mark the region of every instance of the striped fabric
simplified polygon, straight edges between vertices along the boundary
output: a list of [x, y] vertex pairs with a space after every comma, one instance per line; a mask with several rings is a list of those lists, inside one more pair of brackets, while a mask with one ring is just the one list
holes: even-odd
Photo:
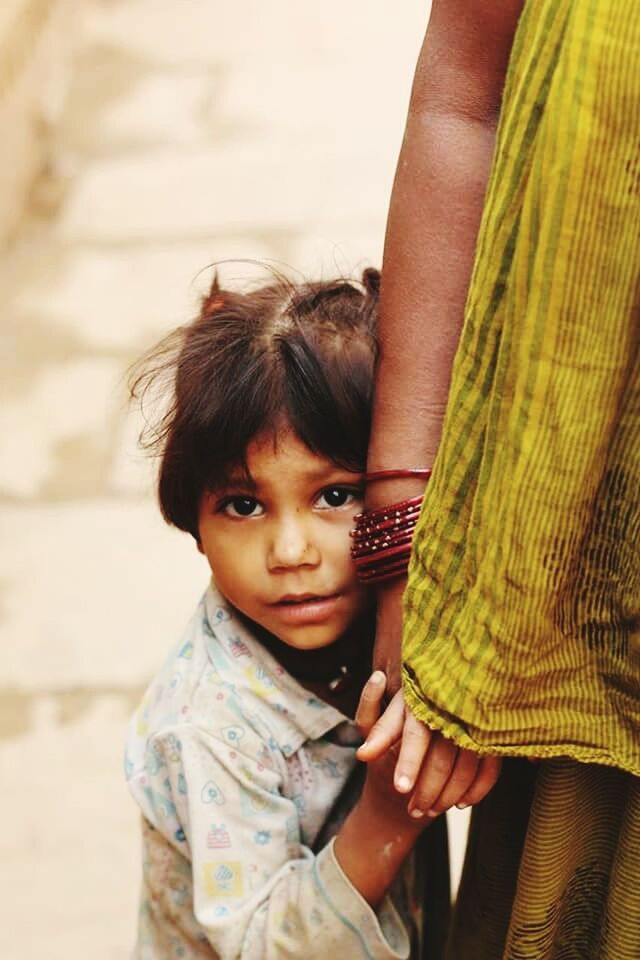
[[559, 759], [533, 765], [524, 760], [507, 759], [497, 786], [473, 813], [468, 850], [446, 954], [447, 960], [637, 960], [640, 956], [640, 898], [638, 887], [640, 860], [640, 791], [635, 777], [614, 768]]
[[514, 768], [521, 777], [523, 762], [507, 763], [501, 784], [475, 817], [485, 839], [474, 833], [451, 960], [640, 959], [640, 734], [640, 3], [636, 0], [528, 0], [518, 28], [506, 84], [496, 152], [441, 445], [417, 533], [406, 595], [403, 683], [408, 703], [420, 719], [475, 751], [557, 759], [534, 768], [525, 763], [525, 779], [538, 770], [531, 789], [513, 789]]
[[517, 37], [506, 89], [497, 150], [440, 451], [426, 496], [409, 577], [404, 655], [406, 695], [417, 715], [455, 737], [461, 745], [510, 754], [561, 755], [613, 765], [640, 775], [640, 10], [637, 0], [535, 0], [526, 7]]

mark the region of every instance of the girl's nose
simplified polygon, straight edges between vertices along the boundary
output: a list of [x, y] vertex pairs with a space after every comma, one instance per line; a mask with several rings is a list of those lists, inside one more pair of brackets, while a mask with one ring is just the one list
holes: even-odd
[[306, 524], [297, 515], [281, 519], [275, 526], [268, 553], [268, 565], [271, 570], [282, 568], [292, 568], [302, 566], [315, 566], [319, 561], [319, 551], [313, 542]]

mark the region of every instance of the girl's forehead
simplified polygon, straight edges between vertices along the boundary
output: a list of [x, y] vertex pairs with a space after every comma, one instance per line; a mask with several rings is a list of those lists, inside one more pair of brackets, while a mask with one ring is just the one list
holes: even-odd
[[247, 460], [275, 456], [285, 455], [293, 449], [300, 447], [306, 447], [288, 420], [284, 415], [280, 415], [274, 424], [267, 426], [257, 434], [248, 442], [245, 453]]
[[244, 463], [228, 471], [227, 476], [227, 483], [241, 483], [255, 489], [262, 487], [301, 483], [317, 483], [329, 479], [339, 471], [343, 474], [350, 473], [326, 455], [311, 450], [300, 438], [290, 425], [285, 423], [278, 429], [264, 430], [250, 441], [245, 452]]
[[290, 426], [279, 429], [267, 431], [254, 438], [247, 447], [245, 458], [247, 468], [255, 480], [262, 474], [276, 470], [281, 473], [284, 469], [292, 474], [314, 474], [336, 469], [336, 464], [326, 455], [312, 451], [299, 437]]

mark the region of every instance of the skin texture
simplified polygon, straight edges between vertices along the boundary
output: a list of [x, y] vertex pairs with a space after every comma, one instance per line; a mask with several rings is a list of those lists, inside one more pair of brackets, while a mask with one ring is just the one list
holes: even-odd
[[[451, 368], [460, 333], [509, 54], [523, 0], [434, 0], [430, 23], [417, 64], [404, 139], [399, 158], [388, 217], [381, 290], [380, 345], [368, 470], [406, 466], [432, 466], [438, 447], [451, 376]], [[410, 791], [416, 784], [412, 802], [422, 809], [442, 810], [452, 794], [446, 787], [452, 777], [470, 770], [475, 760], [461, 752], [452, 771], [431, 734], [406, 710], [391, 706], [370, 737], [369, 749], [361, 752], [362, 760], [379, 756], [388, 744], [403, 739], [396, 772], [396, 785]], [[374, 664], [388, 674], [391, 693], [399, 688], [403, 580], [379, 588]], [[367, 491], [366, 506], [373, 509], [420, 493], [420, 484], [413, 479], [372, 484]], [[500, 765], [494, 758], [478, 760], [475, 784], [461, 802], [474, 802], [478, 783], [485, 792], [494, 782]]]

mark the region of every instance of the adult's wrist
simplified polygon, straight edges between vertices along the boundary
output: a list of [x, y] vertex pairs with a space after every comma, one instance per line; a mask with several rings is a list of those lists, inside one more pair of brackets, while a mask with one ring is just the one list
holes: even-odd
[[[423, 494], [426, 488], [425, 480], [415, 477], [384, 480], [386, 481], [366, 484], [364, 502], [365, 510], [374, 510]], [[369, 468], [371, 472], [375, 468]]]
[[[372, 510], [408, 499], [423, 494], [429, 479], [419, 475], [390, 477], [365, 483], [365, 510]], [[378, 474], [398, 470], [398, 464], [409, 469], [416, 467], [431, 469], [431, 459], [428, 463], [419, 457], [410, 459], [406, 453], [392, 461], [389, 454], [376, 453], [370, 449], [367, 466], [367, 474]]]

